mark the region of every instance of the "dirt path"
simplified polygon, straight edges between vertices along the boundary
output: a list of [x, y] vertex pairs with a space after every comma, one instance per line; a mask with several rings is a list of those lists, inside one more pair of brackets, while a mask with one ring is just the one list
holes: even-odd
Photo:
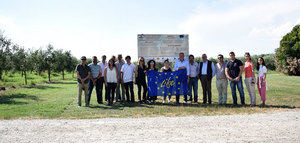
[[4, 120], [0, 121], [0, 142], [158, 142], [243, 142], [300, 142], [300, 109], [294, 111], [284, 112], [264, 114], [238, 115], [206, 116], [173, 117], [129, 118], [114, 118], [98, 119], [64, 120], [47, 120]]

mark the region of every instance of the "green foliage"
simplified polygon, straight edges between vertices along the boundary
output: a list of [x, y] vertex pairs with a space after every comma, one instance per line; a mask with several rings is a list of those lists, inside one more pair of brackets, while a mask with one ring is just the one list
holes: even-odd
[[275, 60], [277, 70], [289, 75], [295, 75], [300, 76], [300, 25], [296, 25], [292, 30], [292, 31], [288, 33], [284, 36], [280, 42], [280, 47], [276, 49]]
[[20, 72], [22, 76], [25, 75], [24, 80], [27, 85], [27, 71], [33, 72], [34, 71], [39, 75], [44, 72], [47, 71], [48, 76], [48, 80], [50, 83], [52, 72], [57, 72], [62, 73], [62, 77], [64, 80], [65, 71], [70, 72], [74, 71], [74, 69], [78, 61], [75, 57], [73, 57], [70, 51], [56, 50], [54, 48], [50, 43], [46, 48], [46, 50], [39, 49], [35, 50], [31, 49], [27, 49], [11, 42], [11, 40], [3, 36], [0, 30], [0, 79], [2, 79], [3, 72], [7, 72], [11, 71], [16, 72]]

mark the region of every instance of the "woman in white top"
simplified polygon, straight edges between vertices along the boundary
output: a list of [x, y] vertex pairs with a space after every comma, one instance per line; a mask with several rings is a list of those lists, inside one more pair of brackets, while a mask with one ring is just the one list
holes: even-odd
[[261, 102], [262, 100], [261, 106], [264, 106], [265, 105], [266, 95], [267, 86], [266, 81], [267, 68], [266, 68], [264, 59], [261, 57], [258, 58], [257, 67], [258, 73], [257, 82], [258, 90], [261, 97]]
[[112, 105], [113, 103], [115, 90], [117, 86], [118, 83], [119, 85], [118, 79], [117, 81], [118, 77], [118, 72], [113, 59], [110, 59], [108, 63], [108, 65], [105, 69], [104, 73], [104, 77], [106, 89], [108, 100], [108, 105]]

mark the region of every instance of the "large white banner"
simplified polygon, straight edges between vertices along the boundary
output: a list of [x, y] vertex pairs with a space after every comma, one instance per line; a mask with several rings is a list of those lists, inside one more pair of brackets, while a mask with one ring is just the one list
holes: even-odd
[[138, 44], [138, 57], [144, 57], [146, 61], [151, 60], [149, 59], [154, 59], [155, 61], [162, 62], [168, 58], [170, 62], [175, 61], [179, 56], [179, 52], [183, 52], [187, 58], [189, 54], [189, 38], [187, 34], [181, 34], [183, 35], [177, 34], [138, 34], [137, 38]]

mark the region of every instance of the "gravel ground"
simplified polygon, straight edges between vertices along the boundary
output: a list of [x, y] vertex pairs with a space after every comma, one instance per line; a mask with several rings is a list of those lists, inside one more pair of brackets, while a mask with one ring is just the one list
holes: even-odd
[[81, 119], [77, 120], [55, 119], [23, 120], [4, 120], [0, 121], [0, 142], [296, 142], [300, 143], [300, 109], [294, 111], [262, 114], [240, 115], [203, 116], [175, 117], [156, 117], [134, 118], [116, 118], [94, 119]]

